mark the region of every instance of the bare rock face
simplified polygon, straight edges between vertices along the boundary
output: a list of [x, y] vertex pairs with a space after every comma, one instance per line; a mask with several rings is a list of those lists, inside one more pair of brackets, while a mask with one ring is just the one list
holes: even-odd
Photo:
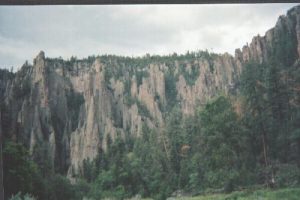
[[258, 62], [262, 63], [263, 62], [267, 62], [274, 53], [274, 52], [280, 48], [282, 44], [291, 42], [295, 46], [295, 50], [297, 50], [292, 53], [296, 53], [295, 60], [300, 56], [300, 7], [296, 6], [288, 11], [286, 16], [280, 16], [277, 22], [275, 27], [271, 29], [266, 32], [265, 36], [257, 36], [253, 38], [251, 44], [243, 47], [242, 51], [238, 49], [236, 52], [236, 57], [240, 62], [244, 63], [252, 60]]
[[155, 98], [159, 98], [164, 105], [165, 101], [165, 85], [164, 74], [162, 70], [161, 71], [161, 66], [150, 64], [148, 68], [147, 69], [149, 73], [149, 77], [147, 78], [143, 78], [142, 83], [139, 87], [138, 90], [138, 94], [137, 96], [139, 100], [145, 104], [150, 113], [153, 118], [157, 119], [158, 123], [161, 124], [163, 123], [162, 115], [157, 102]]
[[194, 65], [200, 70], [200, 74], [196, 80], [194, 85], [188, 85], [183, 75], [179, 75], [179, 79], [176, 86], [182, 109], [182, 112], [187, 115], [192, 115], [194, 112], [196, 107], [205, 104], [208, 100], [217, 95], [221, 91], [225, 93], [229, 93], [228, 92], [238, 79], [241, 72], [241, 64], [236, 61], [233, 57], [228, 54], [221, 55], [215, 55], [213, 61], [209, 61], [206, 59], [201, 59], [194, 61]]
[[[172, 100], [176, 100], [185, 116], [193, 115], [196, 107], [204, 104], [209, 100], [221, 93], [228, 94], [235, 90], [244, 64], [253, 61], [261, 63], [269, 61], [273, 55], [280, 52], [282, 44], [289, 42], [293, 50], [289, 53], [295, 61], [300, 57], [300, 7], [295, 7], [288, 12], [286, 16], [280, 17], [275, 27], [267, 32], [264, 36], [255, 36], [250, 44], [236, 50], [234, 57], [226, 53], [220, 55], [203, 52], [191, 57], [168, 56], [166, 60], [160, 59], [149, 62], [148, 58], [144, 58], [145, 64], [141, 64], [140, 59], [128, 58], [103, 56], [79, 60], [50, 59], [45, 57], [45, 53], [41, 51], [33, 61], [33, 65], [25, 64], [19, 72], [12, 74], [7, 78], [0, 76], [0, 92], [5, 106], [1, 109], [1, 119], [3, 132], [10, 137], [25, 144], [35, 159], [42, 157], [50, 161], [52, 169], [67, 174], [71, 178], [81, 173], [84, 160], [92, 160], [102, 155], [98, 153], [107, 150], [107, 141], [113, 141], [118, 137], [124, 138], [129, 136], [140, 137], [144, 125], [157, 130], [164, 128], [166, 114], [170, 111], [168, 106]], [[174, 90], [170, 98], [169, 80], [174, 80]]]

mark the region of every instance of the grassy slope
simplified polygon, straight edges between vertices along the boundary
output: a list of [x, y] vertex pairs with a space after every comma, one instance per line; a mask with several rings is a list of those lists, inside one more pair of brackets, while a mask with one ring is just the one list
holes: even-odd
[[192, 197], [177, 198], [177, 200], [300, 200], [300, 188], [286, 188], [288, 189], [272, 190], [259, 190], [251, 192], [250, 191], [244, 192], [234, 192], [230, 194], [219, 194], [202, 196]]

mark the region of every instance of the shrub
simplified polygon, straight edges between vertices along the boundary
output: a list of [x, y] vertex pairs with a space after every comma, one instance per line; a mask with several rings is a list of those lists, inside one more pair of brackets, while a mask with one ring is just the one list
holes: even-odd
[[3, 153], [3, 172], [4, 176], [3, 177], [3, 181], [5, 193], [8, 196], [15, 194], [19, 191], [23, 193], [33, 193], [35, 188], [36, 182], [36, 178], [39, 172], [37, 166], [30, 158], [28, 152], [23, 145], [7, 140], [4, 144]]
[[168, 72], [165, 73], [165, 85], [166, 99], [168, 103], [167, 106], [166, 110], [168, 111], [172, 110], [172, 109], [176, 103], [177, 94], [176, 83], [176, 78], [175, 78], [173, 73], [168, 71]]
[[17, 194], [12, 196], [9, 200], [36, 200], [36, 198], [35, 198], [29, 194], [21, 195], [21, 194], [19, 191]]
[[279, 164], [275, 177], [275, 181], [279, 187], [295, 186], [295, 185], [299, 184], [300, 176], [300, 171], [297, 165], [291, 164], [281, 164], [280, 166]]
[[146, 71], [142, 70], [140, 71], [136, 71], [136, 75], [137, 87], [139, 87], [142, 83], [142, 79], [148, 77], [149, 77], [149, 73]]
[[67, 178], [61, 175], [54, 175], [50, 180], [50, 186], [49, 186], [51, 193], [51, 195], [50, 199], [61, 200], [61, 199], [68, 200], [75, 199], [76, 194], [73, 187], [70, 182]]
[[140, 101], [137, 99], [136, 98], [136, 102], [138, 109], [138, 113], [143, 116], [150, 118], [152, 117], [150, 113], [145, 104]]

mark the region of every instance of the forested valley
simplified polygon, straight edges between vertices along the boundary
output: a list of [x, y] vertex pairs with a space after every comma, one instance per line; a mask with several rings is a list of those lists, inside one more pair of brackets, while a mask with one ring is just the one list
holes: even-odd
[[[298, 52], [299, 47], [295, 29], [289, 29], [300, 25], [294, 16], [300, 15], [299, 8], [295, 7], [282, 22], [277, 24], [271, 45], [266, 50], [267, 56], [250, 57], [241, 62], [241, 72], [233, 76], [234, 83], [225, 88], [217, 89], [217, 82], [203, 75], [203, 79], [209, 91], [213, 91], [205, 101], [196, 101], [192, 114], [184, 110], [184, 98], [180, 96], [180, 80], [185, 79], [186, 87], [191, 88], [200, 83], [201, 74], [210, 72], [212, 77], [218, 76], [227, 83], [229, 75], [219, 73], [217, 63], [220, 56], [207, 51], [189, 52], [183, 55], [154, 56], [149, 55], [137, 58], [106, 55], [85, 59], [91, 65], [75, 70], [76, 63], [83, 62], [73, 58], [68, 61], [38, 57], [32, 67], [28, 62], [16, 73], [0, 70], [1, 117], [3, 176], [5, 199], [43, 199], [47, 200], [90, 199], [121, 199], [140, 198], [165, 199], [178, 196], [191, 196], [268, 188], [275, 189], [300, 187], [300, 64]], [[147, 93], [141, 93], [145, 83], [160, 72], [150, 74], [149, 69], [164, 65], [162, 78], [164, 93], [157, 89], [152, 94], [154, 104], [147, 102]], [[92, 64], [96, 65], [94, 74], [103, 73], [103, 78], [88, 78], [95, 81], [102, 80], [103, 88], [96, 90], [91, 82], [84, 87], [93, 88], [80, 94], [81, 86], [71, 78], [84, 73]], [[76, 158], [77, 153], [93, 145], [92, 141], [81, 143], [88, 134], [89, 121], [99, 121], [99, 127], [96, 132], [97, 137], [91, 134], [91, 140], [99, 140], [96, 154], [89, 152], [84, 156]], [[41, 59], [44, 63], [46, 73], [39, 79], [32, 69], [40, 66]], [[140, 126], [135, 125], [127, 126], [129, 113], [136, 107], [136, 114], [132, 114], [132, 121], [139, 120]], [[98, 66], [105, 65], [104, 72], [96, 68], [98, 57], [102, 63]], [[20, 117], [22, 113], [42, 113], [38, 116], [28, 114], [28, 119]], [[40, 121], [34, 130], [28, 128], [34, 120]], [[123, 85], [118, 94], [118, 79]], [[90, 109], [101, 114], [89, 115]], [[107, 111], [104, 105], [110, 105], [112, 109]], [[135, 93], [134, 83], [140, 93]], [[101, 129], [111, 123], [110, 128]], [[41, 135], [32, 136], [34, 131]], [[92, 96], [91, 101], [87, 100], [88, 95]], [[61, 76], [56, 75], [61, 68]], [[101, 102], [97, 108], [95, 101]], [[105, 101], [105, 95], [111, 99]], [[39, 101], [31, 97], [38, 96]], [[88, 77], [94, 76], [89, 71]], [[201, 65], [207, 66], [207, 71]], [[152, 104], [155, 111], [150, 109]], [[36, 108], [37, 103], [42, 106]], [[94, 124], [91, 129], [96, 130]], [[46, 91], [45, 94], [37, 91]], [[107, 118], [106, 113], [111, 113]], [[122, 107], [118, 107], [121, 101]]]

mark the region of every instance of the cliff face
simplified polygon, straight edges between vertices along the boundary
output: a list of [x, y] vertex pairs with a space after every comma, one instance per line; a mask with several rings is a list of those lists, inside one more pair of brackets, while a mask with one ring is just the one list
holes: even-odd
[[300, 53], [300, 22], [299, 24], [300, 16], [300, 7], [296, 6], [288, 11], [286, 16], [280, 16], [274, 28], [271, 29], [266, 32], [265, 36], [261, 37], [259, 35], [253, 38], [251, 44], [243, 47], [242, 50], [237, 49], [235, 53], [235, 57], [243, 63], [253, 60], [261, 63], [264, 62], [268, 62], [273, 55], [274, 57], [274, 52], [280, 52], [282, 56], [286, 56], [286, 52], [282, 52], [286, 49], [282, 48], [281, 53], [279, 48], [285, 45], [281, 44], [285, 43], [292, 46], [292, 51], [287, 53], [291, 53], [294, 59], [290, 59], [290, 62], [294, 62], [299, 57]]
[[201, 52], [191, 55], [179, 56], [133, 58], [110, 56], [91, 57], [83, 60], [72, 59], [68, 61], [46, 58], [43, 51], [34, 59], [33, 65], [25, 64], [20, 71], [8, 78], [1, 77], [0, 84], [0, 92], [3, 97], [2, 116], [3, 132], [7, 136], [24, 143], [29, 149], [34, 158], [42, 157], [49, 161], [49, 168], [67, 174], [71, 177], [81, 172], [82, 162], [86, 159], [93, 160], [102, 150], [106, 150], [108, 142], [118, 137], [139, 137], [144, 123], [153, 129], [163, 129], [167, 113], [176, 105], [180, 107], [184, 115], [192, 115], [196, 107], [205, 103], [210, 99], [220, 93], [232, 93], [237, 89], [239, 77], [244, 64], [252, 60], [258, 62], [268, 62], [275, 53], [279, 51], [279, 45], [283, 42], [290, 42], [294, 50], [290, 53], [294, 59], [290, 62], [295, 62], [300, 55], [300, 7], [295, 7], [288, 12], [287, 16], [280, 17], [275, 27], [267, 32], [265, 36], [254, 37], [250, 45], [237, 50], [234, 57], [226, 53], [222, 55], [212, 54]]

